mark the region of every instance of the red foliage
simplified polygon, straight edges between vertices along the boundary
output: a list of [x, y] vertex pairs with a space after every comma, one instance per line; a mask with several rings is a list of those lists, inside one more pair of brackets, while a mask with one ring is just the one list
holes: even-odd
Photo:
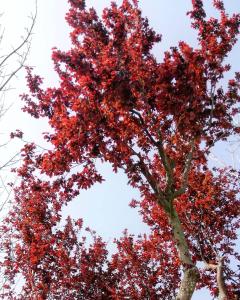
[[[32, 68], [28, 69], [27, 81], [32, 96], [26, 95], [21, 96], [26, 104], [24, 110], [36, 118], [47, 117], [52, 133], [44, 133], [44, 138], [52, 145], [53, 150], [38, 154], [33, 144], [26, 145], [22, 151], [23, 165], [16, 171], [22, 180], [15, 190], [15, 204], [2, 227], [3, 235], [2, 247], [6, 253], [1, 265], [7, 282], [1, 296], [14, 299], [174, 299], [181, 279], [180, 267], [184, 270], [201, 262], [217, 264], [218, 257], [224, 255], [226, 282], [229, 296], [237, 286], [237, 276], [230, 266], [230, 260], [240, 260], [239, 255], [234, 251], [238, 227], [239, 186], [236, 174], [231, 170], [210, 170], [207, 163], [209, 151], [216, 142], [226, 140], [230, 135], [240, 132], [233, 125], [233, 118], [239, 111], [239, 97], [240, 77], [238, 73], [234, 79], [230, 80], [227, 88], [221, 87], [221, 80], [230, 67], [223, 62], [236, 42], [240, 24], [240, 14], [229, 16], [226, 12], [222, 1], [213, 1], [214, 6], [220, 13], [220, 19], [207, 17], [201, 0], [192, 0], [193, 8], [189, 13], [193, 27], [197, 30], [199, 43], [195, 50], [182, 40], [178, 45], [165, 52], [163, 61], [159, 63], [151, 53], [154, 44], [161, 41], [161, 36], [149, 27], [148, 20], [142, 17], [136, 1], [124, 0], [119, 8], [114, 2], [104, 12], [101, 20], [93, 8], [87, 10], [85, 1], [69, 0], [71, 7], [66, 18], [71, 27], [72, 49], [66, 52], [55, 49], [52, 56], [60, 82], [59, 87], [43, 89], [41, 77], [32, 74]], [[59, 229], [62, 206], [78, 195], [81, 189], [87, 189], [103, 179], [94, 166], [97, 158], [112, 165], [114, 172], [122, 168], [129, 179], [129, 183], [140, 190], [142, 200], [132, 202], [132, 206], [138, 206], [145, 222], [150, 226], [151, 234], [137, 239], [127, 233], [116, 242], [118, 250], [111, 258], [108, 254], [105, 243], [92, 232], [93, 242], [89, 246], [85, 246], [85, 238], [78, 237], [83, 223], [68, 218], [63, 229]], [[175, 213], [179, 217], [189, 251], [189, 258], [185, 261], [177, 251], [178, 246], [171, 221]], [[208, 287], [212, 293], [216, 293], [217, 284], [215, 271], [201, 270], [198, 287]], [[23, 275], [22, 289], [17, 295], [12, 287], [17, 279], [17, 274]]]

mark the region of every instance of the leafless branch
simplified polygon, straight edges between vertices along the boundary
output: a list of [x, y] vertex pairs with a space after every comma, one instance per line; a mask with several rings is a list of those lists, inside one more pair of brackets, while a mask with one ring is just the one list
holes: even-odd
[[2, 202], [0, 208], [0, 213], [8, 202], [9, 202], [11, 194], [13, 190], [13, 188], [15, 184], [17, 179], [16, 178], [13, 184], [13, 186], [11, 186], [11, 190], [9, 191], [5, 185], [4, 181], [1, 176], [1, 181], [4, 188], [7, 193], [6, 199]]
[[13, 156], [6, 162], [2, 165], [0, 165], [0, 170], [2, 170], [4, 168], [11, 166], [11, 165], [16, 163], [16, 162], [20, 160], [15, 160], [15, 159], [19, 154], [21, 152], [19, 152]]
[[[35, 9], [35, 13], [29, 17], [31, 21], [30, 26], [26, 30], [25, 34], [22, 38], [20, 43], [16, 46], [12, 48], [9, 52], [0, 55], [0, 119], [4, 116], [10, 107], [9, 104], [6, 108], [4, 100], [7, 91], [11, 90], [10, 82], [25, 65], [27, 58], [29, 54], [31, 42], [31, 38], [36, 21], [37, 13], [37, 0], [36, 0]], [[2, 212], [6, 205], [9, 202], [12, 189], [9, 189], [5, 183], [5, 179], [0, 175], [1, 199], [0, 212]], [[18, 156], [19, 152], [12, 156], [0, 165], [0, 171], [11, 166], [19, 161]], [[1, 29], [0, 36], [0, 44], [4, 38], [4, 30], [2, 30], [2, 26], [0, 25]], [[0, 147], [5, 147], [1, 150], [5, 152], [6, 147], [9, 142], [8, 140], [5, 144], [3, 141]]]
[[[3, 58], [0, 62], [0, 73], [3, 74], [2, 77], [2, 81], [0, 84], [0, 92], [4, 92], [12, 78], [24, 67], [27, 57], [29, 53], [31, 40], [31, 36], [33, 33], [33, 29], [36, 22], [37, 12], [37, 1], [36, 4], [36, 10], [34, 15], [30, 16], [31, 20], [31, 25], [27, 30], [26, 28], [27, 33], [20, 44], [18, 46], [13, 48], [7, 55], [1, 57], [3, 57]], [[8, 74], [4, 74], [4, 72], [9, 61], [13, 56], [17, 56], [18, 58], [18, 64], [16, 68]], [[3, 38], [3, 34], [2, 32], [0, 39], [0, 42]], [[24, 52], [24, 50], [25, 45], [26, 46], [26, 50]]]

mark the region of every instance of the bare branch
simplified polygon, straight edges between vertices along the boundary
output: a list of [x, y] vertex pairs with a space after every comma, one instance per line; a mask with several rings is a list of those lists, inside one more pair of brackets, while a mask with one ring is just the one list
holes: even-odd
[[0, 166], [0, 170], [2, 170], [2, 169], [7, 167], [17, 162], [18, 161], [20, 160], [14, 160], [20, 153], [19, 151], [18, 153], [11, 157], [7, 162]]
[[11, 186], [11, 190], [9, 191], [6, 186], [3, 179], [2, 178], [1, 176], [1, 181], [4, 188], [7, 194], [7, 195], [6, 199], [2, 202], [0, 208], [0, 212], [1, 212], [8, 202], [9, 202], [11, 194], [13, 190], [13, 188], [16, 182], [17, 178], [15, 180], [12, 187]]
[[[0, 72], [3, 73], [3, 71], [2, 70], [6, 68], [6, 63], [16, 54], [19, 58], [18, 65], [14, 70], [9, 73], [11, 74], [6, 74], [2, 75], [3, 79], [2, 78], [2, 82], [0, 85], [0, 91], [4, 93], [6, 87], [13, 77], [23, 68], [30, 50], [31, 34], [32, 36], [34, 26], [36, 22], [37, 12], [37, 3], [36, 1], [36, 6], [35, 14], [29, 18], [31, 18], [31, 25], [29, 29], [27, 29], [27, 33], [25, 37], [20, 44], [11, 51], [4, 57], [0, 63]], [[27, 46], [27, 50], [21, 53], [18, 51], [20, 51], [26, 46]], [[3, 37], [3, 32], [0, 38], [1, 41]]]
[[[4, 103], [6, 92], [10, 90], [9, 83], [25, 65], [30, 49], [31, 39], [31, 34], [32, 36], [34, 26], [36, 22], [37, 12], [37, 0], [36, 0], [35, 11], [34, 15], [30, 16], [31, 22], [30, 26], [26, 30], [25, 35], [17, 46], [12, 48], [6, 55], [1, 55], [0, 58], [0, 119], [4, 116], [10, 107], [8, 104], [6, 108]], [[2, 213], [3, 209], [5, 208], [6, 204], [10, 202], [10, 197], [13, 186], [10, 190], [5, 183], [5, 177], [4, 180], [0, 174], [1, 199], [0, 212]], [[15, 164], [19, 161], [19, 152], [12, 156], [0, 165], [0, 171], [11, 166]], [[4, 31], [1, 26], [0, 40], [0, 44], [4, 37]], [[8, 141], [1, 143], [0, 148], [5, 146], [10, 142]]]

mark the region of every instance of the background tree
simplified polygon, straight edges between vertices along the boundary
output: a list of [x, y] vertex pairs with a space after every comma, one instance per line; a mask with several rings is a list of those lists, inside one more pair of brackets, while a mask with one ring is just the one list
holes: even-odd
[[[239, 133], [239, 128], [233, 125], [233, 117], [239, 113], [239, 74], [230, 80], [226, 89], [221, 85], [223, 77], [230, 68], [224, 61], [236, 42], [240, 23], [239, 13], [229, 16], [226, 12], [222, 1], [212, 1], [220, 14], [220, 18], [207, 18], [202, 1], [192, 1], [193, 9], [188, 13], [198, 34], [199, 45], [195, 50], [183, 41], [164, 53], [163, 61], [157, 62], [151, 51], [154, 44], [161, 41], [161, 37], [149, 27], [147, 19], [142, 17], [136, 1], [124, 1], [119, 7], [114, 3], [104, 10], [101, 20], [93, 8], [87, 10], [84, 1], [70, 0], [71, 8], [66, 18], [73, 29], [71, 36], [73, 48], [66, 52], [54, 50], [53, 59], [60, 81], [58, 88], [41, 88], [42, 79], [28, 70], [28, 85], [33, 97], [23, 95], [26, 111], [36, 118], [46, 117], [53, 131], [44, 134], [46, 140], [51, 143], [54, 149], [38, 154], [35, 144], [27, 144], [22, 151], [23, 165], [16, 170], [22, 180], [15, 192], [16, 203], [2, 227], [6, 237], [2, 245], [6, 254], [1, 264], [7, 281], [1, 297], [13, 297], [17, 294], [20, 299], [190, 299], [196, 288], [207, 287], [220, 299], [233, 299], [239, 280], [237, 270], [231, 269], [231, 259], [240, 260], [235, 248], [239, 223], [239, 183], [237, 171], [229, 169], [209, 169], [208, 158], [210, 150], [217, 142]], [[95, 166], [97, 159], [111, 164], [115, 172], [122, 168], [129, 179], [129, 183], [141, 192], [141, 202], [133, 201], [131, 206], [138, 206], [145, 222], [150, 226], [150, 234], [135, 238], [126, 232], [120, 240], [116, 240], [118, 250], [111, 258], [107, 256], [106, 244], [89, 229], [93, 243], [85, 247], [85, 239], [79, 239], [79, 231], [82, 227], [82, 221], [68, 219], [64, 228], [60, 229], [62, 207], [79, 194], [82, 189], [89, 189], [94, 183], [103, 181]], [[22, 290], [16, 293], [11, 287], [16, 280], [17, 273], [24, 275]], [[206, 268], [201, 268], [200, 263], [204, 263]]]
[[[36, 22], [37, 8], [35, 14], [29, 17], [31, 22], [29, 27], [25, 29], [25, 34], [20, 38], [22, 39], [20, 43], [14, 46], [6, 45], [6, 31], [3, 24], [0, 25], [1, 32], [0, 33], [0, 43], [1, 47], [0, 58], [0, 118], [2, 119], [12, 104], [6, 103], [5, 98], [6, 98], [6, 94], [11, 88], [12, 90], [11, 84], [12, 80], [16, 77], [19, 72], [25, 65], [29, 52], [31, 43], [31, 39], [33, 31], [33, 28]], [[20, 153], [16, 153], [13, 157], [9, 157], [4, 163], [1, 159], [0, 170], [3, 170], [15, 164], [18, 159], [17, 157]], [[2, 190], [8, 194], [6, 198], [2, 201], [0, 211], [1, 211], [6, 203], [9, 199], [9, 192], [7, 187], [2, 176], [0, 176], [1, 182], [1, 186]], [[7, 151], [5, 147], [9, 141], [5, 141], [5, 144], [2, 140], [0, 147], [4, 149], [3, 151]]]
[[[14, 45], [10, 45], [9, 37], [7, 36], [8, 32], [8, 28], [6, 29], [2, 20], [0, 27], [0, 46], [1, 44], [0, 53], [0, 119], [3, 124], [4, 122], [4, 118], [8, 118], [7, 113], [13, 103], [6, 102], [8, 92], [13, 88], [15, 80], [22, 68], [24, 68], [29, 54], [33, 29], [36, 22], [36, 10], [35, 14], [30, 16], [30, 26], [27, 28], [18, 45], [15, 41]], [[1, 139], [0, 148], [1, 152], [0, 169], [0, 223], [6, 215], [10, 205], [12, 194], [12, 187], [9, 186], [7, 182], [6, 170], [10, 171], [11, 167], [19, 161], [19, 152], [14, 148], [14, 155], [11, 155], [9, 150], [10, 138], [10, 133], [8, 133], [8, 137], [4, 138], [1, 127]], [[0, 282], [0, 290], [6, 281], [1, 271]], [[17, 136], [21, 135], [20, 130]], [[4, 240], [4, 235], [0, 238]]]
[[[8, 90], [11, 79], [24, 67], [30, 48], [31, 37], [34, 25], [36, 21], [36, 12], [35, 15], [30, 16], [31, 20], [31, 24], [29, 28], [26, 28], [26, 32], [25, 36], [22, 37], [22, 40], [20, 44], [16, 46], [13, 46], [12, 51], [11, 51], [7, 53], [1, 53], [0, 69], [1, 83], [0, 87], [1, 95]], [[5, 32], [4, 28], [1, 33], [0, 42], [2, 42], [4, 38], [4, 30]], [[17, 63], [14, 63], [10, 60], [15, 60], [13, 61]]]

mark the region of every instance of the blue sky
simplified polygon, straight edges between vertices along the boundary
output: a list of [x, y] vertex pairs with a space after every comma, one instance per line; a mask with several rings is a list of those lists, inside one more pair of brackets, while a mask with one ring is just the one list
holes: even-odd
[[[148, 230], [142, 222], [136, 211], [127, 207], [130, 200], [138, 197], [138, 192], [128, 187], [126, 178], [122, 173], [114, 174], [108, 165], [98, 165], [107, 180], [104, 184], [94, 186], [90, 191], [84, 192], [64, 210], [64, 215], [70, 214], [75, 218], [83, 217], [86, 225], [94, 229], [110, 243], [114, 237], [118, 237], [125, 228], [129, 228], [130, 232], [137, 234]], [[68, 7], [67, 0], [39, 0], [37, 23], [34, 30], [31, 52], [27, 63], [36, 67], [36, 73], [45, 78], [46, 85], [50, 86], [58, 82], [52, 69], [51, 54], [51, 48], [56, 46], [61, 49], [68, 49], [70, 45], [68, 37], [69, 29], [64, 19]], [[176, 44], [180, 40], [184, 40], [196, 46], [196, 34], [190, 27], [190, 21], [186, 14], [191, 6], [191, 0], [141, 0], [140, 5], [144, 15], [148, 17], [155, 30], [163, 35], [163, 42], [153, 50], [155, 54], [160, 61], [163, 51]], [[33, 121], [29, 116], [20, 112], [21, 102], [17, 96], [26, 90], [23, 71], [11, 85], [15, 88], [7, 93], [6, 104], [14, 104], [1, 123], [1, 133], [7, 137], [8, 133], [18, 128], [24, 131], [28, 140], [41, 140], [40, 132], [48, 130], [46, 123]], [[5, 37], [1, 47], [1, 51], [6, 50], [17, 44], [24, 32], [24, 28], [29, 26], [30, 22], [28, 17], [34, 10], [34, 0], [1, 0], [1, 12], [5, 12], [0, 20], [5, 28]], [[107, 0], [86, 0], [87, 4], [96, 8], [99, 12], [111, 2]], [[230, 58], [230, 62], [234, 65], [234, 69], [240, 69], [239, 52], [240, 48], [239, 43], [235, 48]], [[17, 148], [21, 146], [17, 141], [7, 148], [7, 152], [2, 148], [1, 160], [3, 161], [10, 155], [15, 153]], [[239, 0], [226, 1], [229, 11], [240, 11], [240, 5]], [[220, 147], [214, 150], [217, 157], [221, 156], [223, 162], [227, 161], [226, 152]], [[209, 295], [203, 292], [196, 294], [193, 299], [197, 300], [204, 299], [212, 299]], [[209, 13], [213, 13], [210, 0], [204, 0]]]

